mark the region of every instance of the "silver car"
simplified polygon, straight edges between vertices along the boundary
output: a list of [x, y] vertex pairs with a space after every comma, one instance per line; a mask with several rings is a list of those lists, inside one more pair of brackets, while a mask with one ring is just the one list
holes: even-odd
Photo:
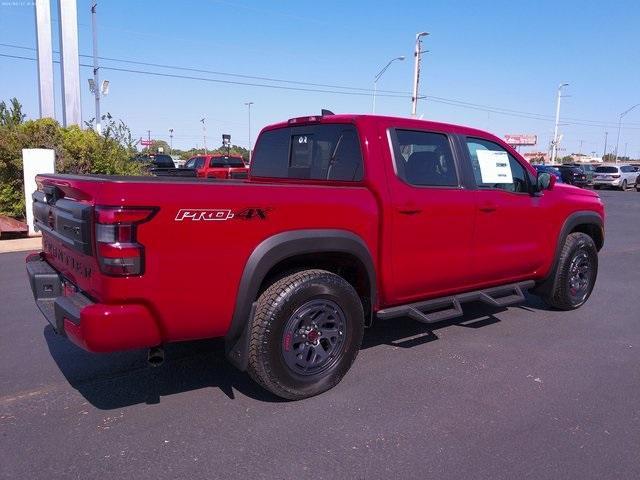
[[603, 187], [617, 188], [623, 191], [630, 187], [637, 186], [638, 173], [634, 167], [630, 165], [603, 165], [597, 167], [594, 172], [593, 181], [594, 189], [599, 189]]

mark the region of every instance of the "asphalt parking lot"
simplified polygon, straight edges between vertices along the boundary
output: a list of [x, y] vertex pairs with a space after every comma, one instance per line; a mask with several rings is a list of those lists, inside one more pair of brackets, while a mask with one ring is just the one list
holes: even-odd
[[316, 398], [299, 402], [283, 402], [266, 393], [225, 362], [222, 344], [212, 341], [174, 345], [167, 349], [167, 362], [157, 369], [147, 368], [143, 351], [98, 356], [84, 352], [54, 334], [34, 305], [24, 271], [24, 252], [0, 254], [0, 478], [208, 478], [340, 478], [627, 479], [640, 477], [640, 192], [600, 191], [607, 208], [606, 242], [600, 256], [600, 272], [594, 293], [585, 307], [573, 312], [550, 311], [532, 295], [523, 306], [499, 310], [477, 305], [460, 321], [442, 324], [430, 332], [425, 326], [409, 320], [380, 322], [367, 332], [363, 349], [350, 373], [337, 388]]

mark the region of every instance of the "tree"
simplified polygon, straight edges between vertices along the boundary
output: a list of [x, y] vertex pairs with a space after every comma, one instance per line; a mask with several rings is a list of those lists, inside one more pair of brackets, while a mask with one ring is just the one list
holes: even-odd
[[0, 213], [18, 217], [24, 216], [23, 172], [22, 165], [22, 148], [48, 148], [54, 150], [56, 159], [56, 171], [60, 173], [71, 173], [84, 174], [88, 173], [109, 174], [138, 175], [143, 174], [141, 163], [129, 161], [135, 153], [136, 142], [132, 138], [128, 127], [121, 121], [114, 121], [109, 114], [103, 117], [104, 123], [103, 135], [99, 135], [92, 128], [83, 129], [78, 126], [63, 128], [54, 120], [49, 118], [25, 121], [20, 104], [13, 98], [9, 109], [4, 102], [0, 102]]
[[9, 127], [15, 127], [23, 122], [26, 116], [22, 112], [22, 106], [15, 97], [10, 100], [10, 104], [9, 108], [4, 101], [0, 102], [0, 126]]

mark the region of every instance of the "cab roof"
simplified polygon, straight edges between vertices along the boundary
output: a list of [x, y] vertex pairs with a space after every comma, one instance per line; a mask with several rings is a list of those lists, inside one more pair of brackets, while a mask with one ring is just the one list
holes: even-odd
[[342, 123], [351, 123], [364, 126], [371, 125], [382, 125], [387, 128], [391, 126], [401, 128], [415, 128], [428, 129], [442, 132], [453, 133], [464, 135], [480, 135], [484, 137], [489, 137], [498, 138], [494, 135], [485, 131], [460, 125], [413, 118], [364, 114], [335, 114], [331, 115], [313, 115], [301, 117], [295, 117], [285, 121], [266, 126], [263, 130], [270, 130], [280, 128], [300, 125]]

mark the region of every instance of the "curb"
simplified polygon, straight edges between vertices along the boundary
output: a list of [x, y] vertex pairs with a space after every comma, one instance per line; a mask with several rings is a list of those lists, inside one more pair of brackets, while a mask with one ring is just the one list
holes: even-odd
[[0, 240], [0, 254], [2, 253], [19, 252], [24, 251], [41, 250], [42, 242], [42, 237], [31, 237], [29, 238], [16, 239], [6, 240]]

